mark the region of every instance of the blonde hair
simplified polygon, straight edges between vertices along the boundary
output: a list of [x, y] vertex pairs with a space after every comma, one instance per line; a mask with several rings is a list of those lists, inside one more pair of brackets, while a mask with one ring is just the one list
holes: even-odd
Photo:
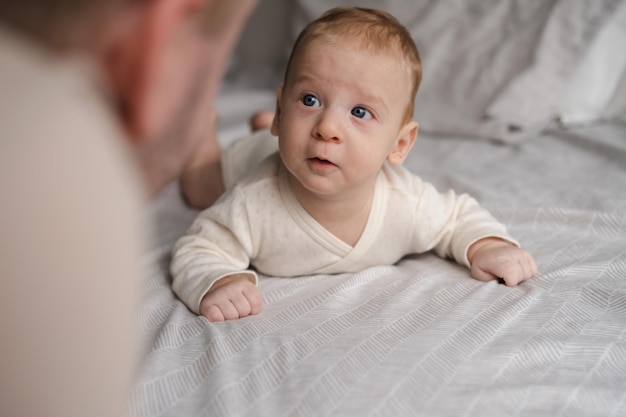
[[400, 59], [405, 62], [411, 84], [409, 101], [405, 116], [405, 122], [413, 118], [414, 102], [422, 77], [422, 69], [420, 56], [417, 48], [408, 30], [392, 15], [386, 12], [374, 9], [354, 7], [336, 7], [327, 11], [317, 19], [307, 25], [299, 35], [294, 44], [287, 65], [284, 78], [285, 87], [289, 80], [292, 64], [298, 54], [313, 40], [324, 39], [328, 40], [340, 37], [347, 37], [359, 42], [360, 46], [377, 52], [396, 53]]

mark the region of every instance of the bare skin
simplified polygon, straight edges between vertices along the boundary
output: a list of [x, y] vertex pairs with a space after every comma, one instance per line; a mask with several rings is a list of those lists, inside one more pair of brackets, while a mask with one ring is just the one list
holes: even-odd
[[253, 132], [264, 129], [269, 129], [272, 125], [275, 113], [274, 111], [268, 110], [262, 110], [257, 112], [251, 117], [250, 122], [250, 127]]
[[[198, 209], [203, 209], [209, 207], [223, 194], [224, 190], [220, 159], [221, 153], [217, 135], [217, 125], [219, 117], [216, 110], [212, 105], [200, 111], [199, 116], [193, 122], [190, 129], [192, 134], [196, 134], [199, 138], [195, 151], [190, 157], [183, 168], [179, 184], [182, 196], [187, 204]], [[252, 132], [270, 128], [275, 112], [263, 110], [256, 113], [249, 119], [249, 125]]]
[[224, 191], [220, 159], [221, 154], [216, 132], [216, 127], [218, 120], [216, 108], [212, 107], [207, 111], [198, 127], [198, 132], [205, 136], [198, 144], [196, 151], [190, 158], [184, 167], [179, 181], [180, 191], [187, 204], [200, 209], [208, 207], [214, 203]]
[[[201, 4], [207, 3], [220, 16], [208, 34], [196, 21], [187, 22], [175, 36], [148, 36], [143, 43], [135, 41], [145, 34], [161, 33], [156, 30], [135, 31], [131, 30], [124, 34], [124, 46], [103, 53], [103, 61], [110, 77], [112, 87], [119, 92], [122, 116], [135, 148], [135, 155], [143, 175], [148, 197], [155, 198], [171, 181], [178, 180], [183, 197], [188, 204], [197, 208], [207, 208], [223, 193], [220, 165], [220, 151], [217, 139], [217, 114], [214, 105], [221, 80], [239, 36], [257, 0], [239, 1], [236, 6], [229, 3], [219, 3], [215, 0], [201, 0]], [[177, 16], [168, 9], [168, 13], [153, 13], [155, 22], [150, 24], [161, 30], [172, 27], [170, 15]], [[171, 2], [184, 10], [186, 3], [175, 0], [159, 0]], [[138, 70], [128, 72], [127, 67], [132, 64], [139, 66]], [[163, 51], [167, 46], [167, 52], [158, 53], [152, 51]], [[199, 0], [185, 0], [194, 4]]]
[[468, 256], [471, 266], [471, 273], [474, 278], [481, 281], [487, 281], [499, 279], [503, 280], [507, 286], [513, 287], [537, 274], [537, 265], [532, 255], [525, 249], [516, 247], [509, 243], [500, 239], [494, 238], [484, 238], [471, 245], [468, 251]]
[[258, 288], [248, 279], [246, 275], [232, 275], [223, 278], [216, 282], [208, 293], [203, 297], [200, 307], [200, 313], [212, 322], [218, 322], [226, 320], [231, 320], [256, 314], [260, 312], [262, 308], [262, 297]]

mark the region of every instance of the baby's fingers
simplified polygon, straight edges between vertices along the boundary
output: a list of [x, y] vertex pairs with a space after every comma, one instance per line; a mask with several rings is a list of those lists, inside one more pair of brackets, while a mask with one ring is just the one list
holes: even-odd
[[212, 322], [219, 322], [227, 320], [232, 320], [249, 315], [249, 309], [246, 309], [245, 303], [236, 302], [227, 299], [222, 301], [218, 304], [212, 304], [208, 305], [203, 315]]
[[237, 312], [238, 316], [233, 318], [240, 318], [256, 314], [261, 310], [262, 300], [259, 289], [251, 284], [245, 286], [241, 291], [233, 295], [230, 300]]
[[250, 310], [248, 314], [253, 315], [257, 314], [261, 311], [263, 302], [261, 293], [257, 287], [253, 285], [249, 285], [244, 289], [243, 293], [248, 302], [250, 306]]
[[477, 280], [486, 281], [496, 279], [500, 280], [508, 286], [513, 287], [524, 281], [529, 279], [537, 273], [537, 267], [534, 258], [527, 250], [513, 247], [500, 247], [496, 248], [487, 248], [476, 253], [471, 268], [472, 274]]
[[261, 310], [262, 304], [262, 299], [261, 294], [257, 287], [246, 279], [236, 279], [227, 281], [216, 287], [206, 295], [201, 302], [200, 309], [200, 313], [212, 322], [217, 322], [227, 320], [232, 320], [248, 316], [252, 314], [256, 314]]
[[214, 322], [220, 322], [225, 320], [226, 319], [221, 309], [218, 305], [214, 304], [210, 304], [206, 309], [202, 311], [202, 315], [204, 315], [209, 321]]
[[476, 279], [480, 281], [487, 282], [493, 280], [500, 278], [499, 277], [479, 267], [477, 263], [476, 263], [472, 265], [471, 270], [471, 275]]
[[227, 321], [228, 320], [244, 317], [249, 315], [251, 310], [250, 305], [246, 298], [242, 292], [235, 292], [231, 294], [230, 293], [228, 301], [230, 310], [228, 316], [226, 316]]
[[212, 294], [201, 302], [200, 313], [212, 322], [220, 322], [226, 320], [230, 320], [238, 318], [239, 314], [237, 309], [230, 299], [223, 294]]
[[518, 283], [525, 281], [531, 278], [537, 274], [537, 266], [535, 261], [532, 255], [527, 251], [523, 249], [519, 249], [518, 252], [517, 262], [518, 266], [518, 273], [519, 277], [518, 279]]
[[518, 284], [525, 280], [520, 270], [517, 270], [502, 274], [502, 276], [498, 277], [499, 281], [500, 282], [504, 283], [506, 286], [513, 287], [517, 286]]
[[482, 266], [477, 263], [472, 266], [471, 272], [473, 277], [481, 281], [488, 281], [496, 279], [501, 281], [509, 287], [514, 287], [524, 280], [524, 273], [521, 266], [516, 262], [501, 262]]
[[538, 273], [538, 270], [536, 262], [533, 256], [528, 252], [526, 252], [526, 255], [523, 261], [524, 265], [525, 275], [525, 279], [528, 279], [534, 276]]

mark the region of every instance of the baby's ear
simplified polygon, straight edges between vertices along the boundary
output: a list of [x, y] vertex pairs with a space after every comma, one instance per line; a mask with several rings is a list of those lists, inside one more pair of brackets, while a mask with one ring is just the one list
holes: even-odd
[[412, 120], [402, 126], [399, 132], [393, 148], [387, 158], [387, 159], [391, 165], [398, 166], [403, 163], [411, 149], [416, 139], [419, 128], [418, 123]]
[[281, 103], [283, 91], [283, 87], [277, 87], [276, 92], [277, 99], [276, 100], [276, 105], [275, 114], [272, 123], [271, 128], [271, 132], [273, 136], [278, 136], [279, 132], [280, 119], [281, 115]]

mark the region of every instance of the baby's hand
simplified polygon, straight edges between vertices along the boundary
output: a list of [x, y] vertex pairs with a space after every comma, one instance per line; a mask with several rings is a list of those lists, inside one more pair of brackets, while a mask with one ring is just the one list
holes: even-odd
[[231, 275], [223, 278], [214, 283], [213, 287], [203, 298], [200, 305], [200, 313], [212, 322], [216, 322], [235, 319], [257, 314], [262, 308], [262, 297], [258, 288], [243, 275]]
[[487, 281], [497, 279], [502, 279], [506, 285], [512, 287], [524, 281], [529, 279], [537, 273], [537, 267], [534, 258], [527, 250], [516, 247], [503, 240], [494, 238], [486, 238], [478, 241], [473, 244], [468, 251], [468, 255], [471, 265], [471, 273], [473, 277], [481, 281]]

